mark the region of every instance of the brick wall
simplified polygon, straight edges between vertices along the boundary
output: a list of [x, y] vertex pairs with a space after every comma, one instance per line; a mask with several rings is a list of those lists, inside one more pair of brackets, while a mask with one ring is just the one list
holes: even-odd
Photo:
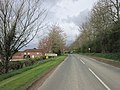
[[17, 53], [13, 55], [12, 59], [24, 59], [26, 57], [33, 58], [37, 57], [41, 57], [43, 55], [41, 51], [39, 50], [41, 49], [28, 49], [26, 50], [21, 52], [17, 52]]

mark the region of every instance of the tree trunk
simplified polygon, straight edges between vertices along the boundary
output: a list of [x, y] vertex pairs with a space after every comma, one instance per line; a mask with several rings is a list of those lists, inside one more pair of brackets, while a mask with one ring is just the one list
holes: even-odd
[[5, 72], [6, 73], [8, 73], [9, 69], [9, 61], [8, 57], [6, 57], [4, 66]]

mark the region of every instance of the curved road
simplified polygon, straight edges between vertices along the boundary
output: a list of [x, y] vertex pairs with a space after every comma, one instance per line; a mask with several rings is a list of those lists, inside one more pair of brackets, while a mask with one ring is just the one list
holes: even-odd
[[64, 62], [62, 62], [50, 76], [43, 84], [42, 86], [37, 89], [39, 90], [120, 90], [120, 68], [117, 68], [107, 64], [100, 62], [88, 57], [80, 55], [69, 55]]

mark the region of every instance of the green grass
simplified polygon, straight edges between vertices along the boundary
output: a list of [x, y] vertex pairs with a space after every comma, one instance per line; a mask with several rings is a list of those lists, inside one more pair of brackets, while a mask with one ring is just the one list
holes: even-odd
[[118, 61], [120, 61], [120, 53], [81, 53], [85, 55], [86, 55], [99, 57], [113, 60]]
[[[6, 73], [8, 74], [4, 74], [0, 75], [0, 81], [4, 80], [5, 79], [13, 76], [21, 73], [36, 67], [40, 65], [41, 64], [43, 63], [39, 63], [39, 62], [31, 66], [26, 67], [16, 70], [15, 70], [11, 72]], [[49, 60], [44, 60], [44, 63], [50, 60], [48, 59]], [[23, 62], [22, 60], [21, 62]]]
[[21, 73], [31, 69], [40, 65], [38, 62], [37, 64], [27, 67], [25, 67], [21, 69], [10, 72], [9, 73], [0, 75], [0, 81], [1, 81], [8, 78], [18, 74], [22, 74]]
[[56, 58], [55, 58], [45, 63], [39, 65], [33, 66], [35, 67], [31, 69], [23, 72], [19, 74], [13, 76], [9, 78], [5, 79], [0, 82], [0, 90], [21, 90], [28, 86], [30, 84], [41, 76], [45, 74], [47, 72], [53, 68], [65, 59], [65, 56], [61, 56]]

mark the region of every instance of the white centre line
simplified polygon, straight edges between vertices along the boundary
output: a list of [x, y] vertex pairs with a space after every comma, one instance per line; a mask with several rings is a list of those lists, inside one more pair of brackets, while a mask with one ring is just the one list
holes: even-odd
[[112, 90], [99, 78], [89, 67], [89, 70], [100, 82], [103, 86], [106, 86], [104, 87], [108, 90]]
[[82, 60], [80, 61], [84, 64], [86, 63]]

